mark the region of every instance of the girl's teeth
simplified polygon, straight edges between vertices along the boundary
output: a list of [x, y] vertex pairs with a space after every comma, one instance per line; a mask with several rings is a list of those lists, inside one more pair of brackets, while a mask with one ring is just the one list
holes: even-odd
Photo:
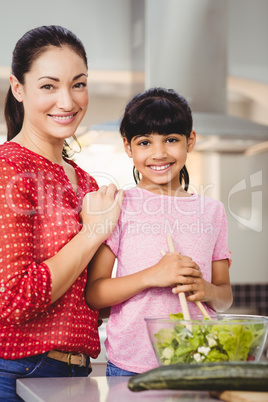
[[168, 165], [160, 166], [152, 166], [150, 167], [154, 170], [159, 170], [157, 171], [162, 170], [163, 170], [169, 167], [170, 165], [169, 163]]

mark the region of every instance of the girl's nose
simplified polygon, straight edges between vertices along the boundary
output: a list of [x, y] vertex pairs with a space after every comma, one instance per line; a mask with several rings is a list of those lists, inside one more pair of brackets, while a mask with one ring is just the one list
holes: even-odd
[[156, 159], [161, 159], [166, 157], [167, 155], [165, 144], [161, 144], [163, 143], [159, 144], [155, 144], [153, 148], [153, 150], [152, 157]]
[[69, 90], [65, 89], [67, 90], [63, 90], [59, 91], [58, 101], [57, 102], [57, 106], [61, 109], [62, 109], [66, 111], [71, 111], [73, 107], [73, 103], [74, 104], [72, 96]]

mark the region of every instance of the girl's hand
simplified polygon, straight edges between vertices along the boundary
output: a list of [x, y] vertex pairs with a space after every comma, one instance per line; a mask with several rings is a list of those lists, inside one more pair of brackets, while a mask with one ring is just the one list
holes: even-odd
[[83, 207], [80, 215], [83, 225], [83, 230], [88, 232], [88, 236], [97, 235], [103, 238], [103, 241], [108, 238], [116, 226], [120, 213], [122, 205], [124, 193], [123, 190], [118, 190], [114, 184], [110, 184], [107, 186], [101, 186], [98, 191], [86, 194], [83, 200]]
[[[178, 252], [174, 252], [165, 254], [159, 262], [153, 267], [149, 268], [151, 276], [151, 287], [166, 287], [181, 284], [189, 286], [195, 283], [196, 279], [202, 277], [202, 274], [198, 266], [190, 257], [182, 255]], [[179, 293], [176, 290], [175, 293]]]
[[193, 283], [185, 285], [180, 285], [172, 289], [173, 294], [174, 293], [182, 293], [180, 292], [190, 293], [186, 297], [188, 301], [195, 301], [206, 302], [213, 299], [215, 297], [214, 293], [215, 286], [205, 280], [201, 277], [199, 278], [195, 278], [193, 282]]
[[196, 277], [191, 284], [185, 284], [176, 287], [171, 290], [176, 293], [184, 292], [189, 294], [186, 297], [188, 301], [195, 301], [206, 302], [210, 308], [218, 312], [223, 312], [227, 310], [231, 305], [233, 300], [232, 291], [229, 274], [229, 263], [227, 259], [222, 260], [214, 261], [212, 263], [212, 283], [208, 282], [201, 277]]

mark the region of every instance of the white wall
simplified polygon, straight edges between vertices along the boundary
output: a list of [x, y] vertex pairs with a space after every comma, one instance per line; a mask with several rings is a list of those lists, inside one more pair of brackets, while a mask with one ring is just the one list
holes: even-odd
[[[132, 29], [131, 24], [131, 12], [135, 11], [138, 16], [137, 3], [142, 10], [146, 1], [157, 4], [159, 0], [45, 0], [1, 0], [0, 9], [1, 22], [0, 27], [0, 66], [9, 66], [11, 62], [11, 54], [16, 42], [27, 30], [42, 24], [60, 24], [74, 31], [84, 43], [89, 57], [89, 64], [92, 69], [108, 70], [113, 69], [122, 70], [131, 68]], [[228, 6], [227, 10], [228, 70], [229, 74], [268, 83], [268, 25], [267, 21], [268, 9], [268, 0], [227, 0]], [[155, 25], [155, 33], [164, 34], [169, 28], [174, 16], [170, 15], [162, 21], [162, 25]], [[184, 30], [183, 35], [186, 43], [193, 27], [191, 23]], [[168, 8], [173, 0], [160, 0]], [[175, 0], [183, 11], [181, 0]], [[140, 55], [141, 61], [137, 66], [142, 67], [142, 55]], [[161, 60], [161, 55], [157, 56], [156, 63]], [[173, 63], [170, 59], [166, 61], [166, 65]], [[195, 63], [200, 63], [199, 58], [195, 57]], [[220, 3], [226, 0], [215, 0], [215, 3]], [[167, 46], [173, 46], [173, 43], [167, 42]], [[206, 2], [206, 0], [198, 0], [198, 3]]]
[[267, 44], [268, 40], [268, 0], [228, 0], [228, 65], [229, 75], [255, 80], [268, 84], [268, 48]]
[[15, 0], [13, 1], [1, 0], [0, 9], [1, 20], [0, 27], [0, 66], [9, 66], [11, 62], [12, 52], [17, 40], [29, 29], [42, 25], [48, 25], [53, 24], [62, 25], [71, 30], [81, 39], [85, 46], [88, 56], [89, 66], [91, 69], [112, 70], [126, 70], [131, 69], [130, 28], [130, 12], [131, 0], [74, 0]]
[[225, 207], [228, 222], [229, 246], [232, 253], [233, 262], [230, 270], [231, 280], [232, 284], [243, 284], [268, 283], [268, 247], [267, 243], [268, 235], [268, 189], [267, 185], [268, 181], [268, 153], [264, 152], [257, 155], [246, 156], [242, 154], [224, 154], [206, 153], [202, 154], [202, 161], [201, 163], [203, 186], [208, 188], [206, 194], [223, 202]]

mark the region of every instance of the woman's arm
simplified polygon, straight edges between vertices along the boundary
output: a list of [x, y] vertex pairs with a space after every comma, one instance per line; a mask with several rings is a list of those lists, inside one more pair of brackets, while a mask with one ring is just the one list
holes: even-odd
[[147, 268], [130, 275], [111, 279], [111, 275], [115, 259], [115, 256], [107, 245], [103, 244], [95, 254], [89, 265], [88, 278], [86, 289], [86, 301], [92, 309], [100, 309], [120, 303], [130, 298], [144, 290], [153, 287], [168, 287], [180, 282], [188, 283], [192, 283], [195, 278], [199, 278], [201, 275], [199, 268], [190, 258], [183, 256], [179, 253], [169, 253], [162, 257], [158, 263], [153, 266]]
[[229, 268], [228, 259], [216, 261], [212, 261], [212, 283], [207, 282], [202, 278], [197, 278], [195, 283], [189, 286], [182, 286], [176, 288], [176, 292], [193, 292], [188, 297], [187, 295], [187, 300], [192, 301], [197, 301], [206, 302], [208, 306], [212, 308], [215, 312], [223, 312], [227, 310], [232, 305], [233, 299], [231, 284], [230, 283]]
[[108, 187], [102, 186], [98, 191], [86, 194], [83, 203], [83, 208], [81, 213], [81, 217], [83, 224], [82, 230], [75, 236], [55, 255], [44, 262], [48, 266], [51, 273], [52, 281], [52, 288], [51, 301], [52, 303], [62, 296], [70, 287], [85, 268], [99, 247], [109, 236], [116, 225], [121, 209], [123, 198], [123, 191], [120, 189], [115, 197], [116, 188], [112, 183]]
[[[72, 285], [85, 268], [100, 245], [110, 234], [116, 224], [120, 211], [123, 195], [122, 191], [118, 192], [116, 198], [114, 197], [116, 189], [115, 185], [104, 186], [98, 191], [87, 194], [84, 199], [81, 217], [83, 224], [82, 230], [79, 232], [52, 257], [38, 263], [34, 259], [33, 234], [33, 224], [30, 213], [34, 207], [23, 191], [24, 182], [16, 180], [19, 185], [13, 185], [12, 199], [6, 193], [7, 184], [12, 183], [15, 170], [4, 164], [5, 174], [0, 176], [0, 193], [3, 201], [0, 205], [0, 211], [5, 226], [1, 233], [0, 240], [0, 258], [2, 262], [0, 281], [1, 285], [0, 302], [0, 313], [1, 319], [18, 325], [33, 318], [37, 315], [44, 312], [54, 302], [64, 294]], [[18, 207], [11, 201], [16, 199]], [[103, 230], [99, 230], [102, 224]]]

